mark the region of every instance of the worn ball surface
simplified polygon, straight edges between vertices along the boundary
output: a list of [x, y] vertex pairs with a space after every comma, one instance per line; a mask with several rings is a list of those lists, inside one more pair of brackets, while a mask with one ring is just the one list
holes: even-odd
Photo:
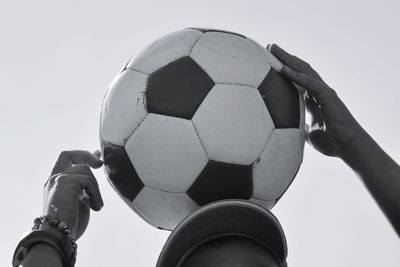
[[104, 99], [101, 112], [100, 137], [103, 157], [109, 181], [125, 202], [147, 222], [159, 228], [173, 230], [180, 221], [200, 206], [220, 199], [245, 199], [270, 209], [283, 194], [293, 180], [302, 161], [304, 142], [304, 110], [303, 99], [292, 85], [278, 72], [283, 65], [264, 48], [251, 39], [239, 34], [218, 30], [190, 28], [171, 33], [155, 41], [133, 57], [114, 80]]

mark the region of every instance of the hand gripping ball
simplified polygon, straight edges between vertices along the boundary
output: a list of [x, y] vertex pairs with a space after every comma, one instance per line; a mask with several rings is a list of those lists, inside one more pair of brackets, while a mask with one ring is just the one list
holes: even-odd
[[200, 206], [220, 199], [245, 199], [270, 209], [283, 194], [293, 180], [302, 161], [304, 142], [304, 107], [302, 95], [279, 72], [282, 65], [271, 53], [250, 38], [237, 33], [208, 29], [188, 28], [171, 33], [150, 44], [132, 58], [114, 80], [104, 99], [101, 112], [100, 137], [103, 157], [108, 180], [126, 203], [147, 222], [158, 228], [173, 230], [180, 221]]

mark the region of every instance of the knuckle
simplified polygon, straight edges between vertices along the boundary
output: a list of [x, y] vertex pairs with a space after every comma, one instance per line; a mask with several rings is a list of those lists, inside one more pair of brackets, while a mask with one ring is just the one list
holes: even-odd
[[86, 165], [75, 165], [65, 172], [65, 173], [69, 174], [80, 175], [93, 176], [93, 174], [90, 168]]
[[304, 67], [308, 68], [312, 68], [312, 65], [311, 67], [310, 63], [303, 61], [303, 63]]
[[327, 94], [331, 96], [337, 96], [337, 94], [335, 90], [330, 87], [327, 87]]
[[59, 158], [61, 159], [62, 158], [68, 158], [68, 157], [70, 153], [70, 151], [64, 150], [59, 154]]
[[54, 180], [56, 184], [65, 184], [69, 179], [68, 180], [69, 176], [68, 174], [61, 174], [57, 176], [57, 178], [56, 176]]
[[95, 177], [91, 176], [85, 176], [90, 182], [91, 183], [97, 187], [98, 187], [98, 183]]
[[305, 84], [310, 85], [312, 84], [314, 80], [309, 76], [307, 75], [303, 75], [302, 77], [304, 81]]
[[302, 74], [298, 72], [294, 72], [296, 73], [294, 74], [296, 78], [302, 78]]
[[320, 97], [326, 100], [328, 99], [337, 98], [337, 96], [336, 91], [329, 87], [327, 87], [325, 91]]
[[55, 174], [51, 176], [46, 180], [46, 182], [44, 184], [44, 188], [49, 187], [51, 187], [53, 184], [56, 178], [59, 174]]
[[60, 156], [64, 156], [69, 154], [69, 151], [65, 150], [63, 150], [60, 154]]
[[293, 62], [293, 68], [297, 71], [301, 70], [302, 68], [302, 67], [298, 60], [295, 60], [295, 62]]

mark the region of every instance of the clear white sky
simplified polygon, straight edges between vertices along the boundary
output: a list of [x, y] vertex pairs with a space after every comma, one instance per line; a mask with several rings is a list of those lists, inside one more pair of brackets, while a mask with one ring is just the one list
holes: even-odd
[[[99, 115], [102, 98], [112, 79], [133, 53], [154, 39], [168, 32], [189, 26], [215, 27], [240, 32], [262, 43], [276, 42], [289, 51], [309, 61], [331, 85], [366, 129], [394, 159], [400, 162], [399, 89], [400, 59], [399, 47], [400, 1], [314, 1], [310, 0], [296, 1], [177, 0], [161, 1], [5, 1], [0, 2], [0, 149], [1, 178], [0, 197], [1, 220], [0, 265], [9, 267], [12, 253], [20, 236], [30, 228], [34, 217], [40, 215], [42, 187], [60, 150], [79, 149], [95, 150], [99, 147], [98, 136]], [[307, 145], [303, 165], [291, 187], [273, 210], [282, 223], [287, 236], [289, 251], [288, 266], [333, 266], [400, 266], [400, 240], [354, 173], [339, 160], [322, 156]], [[154, 266], [168, 233], [157, 230], [146, 224], [120, 200], [108, 184], [102, 171], [96, 171], [106, 205], [100, 213], [93, 214], [87, 232], [78, 242], [79, 246], [77, 266]]]

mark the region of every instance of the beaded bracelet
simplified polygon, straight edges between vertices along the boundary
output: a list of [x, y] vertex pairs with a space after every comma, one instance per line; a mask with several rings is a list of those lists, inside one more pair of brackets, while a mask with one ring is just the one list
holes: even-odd
[[15, 266], [20, 266], [23, 260], [28, 253], [29, 249], [38, 243], [45, 243], [51, 246], [58, 251], [62, 259], [63, 265], [65, 267], [69, 267], [74, 266], [76, 260], [77, 246], [73, 235], [71, 231], [67, 226], [65, 222], [60, 221], [56, 218], [50, 215], [47, 215], [35, 218], [33, 227], [31, 232], [20, 241], [14, 253], [12, 265]]
[[41, 225], [46, 224], [49, 226], [51, 226], [57, 228], [63, 233], [70, 237], [72, 242], [75, 243], [75, 239], [71, 231], [67, 226], [65, 222], [61, 221], [60, 221], [53, 216], [49, 215], [43, 215], [45, 216], [38, 217], [34, 219], [34, 225], [32, 228], [32, 230], [39, 230]]

